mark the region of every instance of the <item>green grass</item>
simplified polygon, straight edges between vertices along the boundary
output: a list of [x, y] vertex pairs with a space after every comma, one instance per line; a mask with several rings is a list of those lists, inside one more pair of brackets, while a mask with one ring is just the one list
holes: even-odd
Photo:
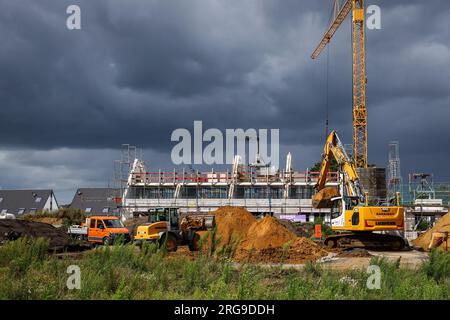
[[[228, 254], [216, 254], [211, 257], [204, 253], [199, 253], [197, 258], [193, 260], [177, 256], [168, 256], [153, 245], [144, 245], [141, 250], [131, 245], [120, 245], [112, 247], [101, 247], [85, 253], [82, 258], [60, 258], [47, 254], [48, 243], [43, 240], [20, 239], [0, 247], [0, 299], [450, 299], [450, 287], [449, 254], [441, 251], [432, 251], [429, 260], [415, 270], [401, 268], [398, 262], [389, 262], [383, 259], [375, 258], [371, 262], [381, 268], [381, 288], [377, 290], [369, 290], [366, 285], [369, 274], [364, 270], [341, 271], [331, 270], [313, 262], [307, 263], [302, 270], [284, 269], [279, 267], [265, 268], [250, 264], [243, 264], [238, 268], [227, 258]], [[66, 288], [66, 281], [69, 276], [66, 272], [68, 265], [79, 265], [81, 272], [81, 290], [70, 290]]]

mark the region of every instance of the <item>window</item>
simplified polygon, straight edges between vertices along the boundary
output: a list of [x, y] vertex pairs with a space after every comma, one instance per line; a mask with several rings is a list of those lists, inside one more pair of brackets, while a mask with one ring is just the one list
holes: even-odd
[[90, 222], [90, 228], [95, 228], [96, 219], [91, 219]]
[[331, 212], [331, 218], [334, 219], [338, 218], [342, 213], [342, 200], [335, 200], [332, 205]]
[[105, 229], [105, 228], [104, 224], [102, 220], [97, 220], [97, 228], [101, 229]]
[[31, 208], [29, 212], [29, 213], [33, 214], [36, 213], [37, 209], [35, 208]]
[[85, 211], [85, 213], [90, 213], [91, 212], [91, 208], [86, 208]]
[[0, 204], [3, 200], [3, 197], [0, 197]]
[[25, 212], [25, 208], [20, 208], [17, 213], [19, 214], [17, 215], [21, 215]]
[[108, 207], [104, 207], [102, 211], [102, 213], [108, 214], [107, 213], [109, 212], [109, 208]]
[[40, 197], [36, 197], [35, 200], [36, 204], [37, 203], [41, 202], [42, 198]]
[[109, 220], [104, 220], [104, 224], [109, 228], [124, 228], [122, 221], [118, 220], [113, 220], [107, 219]]

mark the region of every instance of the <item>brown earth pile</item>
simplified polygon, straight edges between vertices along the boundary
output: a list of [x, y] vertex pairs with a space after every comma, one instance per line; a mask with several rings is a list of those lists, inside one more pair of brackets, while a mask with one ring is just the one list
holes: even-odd
[[245, 238], [239, 243], [239, 249], [251, 250], [252, 248], [259, 250], [271, 247], [283, 247], [286, 243], [295, 241], [294, 240], [298, 237], [283, 225], [278, 222], [275, 218], [268, 216], [263, 219], [259, 221], [254, 222], [249, 228]]
[[237, 261], [263, 262], [270, 263], [302, 263], [306, 261], [315, 260], [328, 253], [314, 242], [306, 238], [299, 237], [276, 219], [272, 217], [268, 216], [258, 221], [246, 209], [237, 207], [222, 207], [215, 212], [218, 235], [221, 239], [220, 245], [227, 245], [233, 242], [229, 240], [234, 238], [236, 245], [236, 250], [234, 258]]
[[217, 231], [219, 235], [221, 240], [219, 245], [227, 245], [231, 243], [232, 239], [241, 240], [246, 236], [250, 226], [254, 224], [256, 220], [251, 213], [244, 208], [238, 207], [234, 207], [226, 206], [218, 209], [214, 212], [216, 225], [217, 225]]
[[[423, 234], [413, 241], [413, 245], [421, 248], [424, 250], [430, 250], [428, 249], [432, 236], [433, 232], [450, 232], [450, 213], [445, 214], [442, 218], [438, 220], [434, 227], [428, 230]], [[440, 246], [444, 248], [446, 244], [444, 241]], [[450, 246], [450, 242], [449, 240], [449, 244]]]
[[356, 248], [354, 249], [348, 250], [340, 252], [338, 255], [340, 257], [369, 257], [373, 256], [366, 250], [361, 248]]
[[0, 220], [0, 243], [10, 240], [15, 240], [21, 237], [39, 238], [40, 237], [45, 238], [49, 240], [49, 249], [54, 250], [61, 250], [68, 246], [70, 242], [70, 239], [66, 232], [60, 229], [56, 228], [49, 224], [45, 223], [21, 220], [5, 219], [7, 220]]

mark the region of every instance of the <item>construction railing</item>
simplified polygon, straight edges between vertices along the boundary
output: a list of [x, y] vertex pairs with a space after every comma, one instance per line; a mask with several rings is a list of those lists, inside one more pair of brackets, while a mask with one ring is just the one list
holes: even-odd
[[[243, 182], [260, 183], [272, 183], [274, 182], [289, 183], [303, 182], [308, 183], [316, 183], [320, 172], [303, 171], [305, 172], [293, 172], [287, 173], [283, 171], [278, 172], [275, 174], [263, 174], [253, 171], [239, 171], [237, 177], [232, 177], [231, 172], [168, 172], [160, 171], [158, 172], [132, 173], [132, 184], [156, 184], [171, 183], [175, 184], [182, 183], [228, 183], [226, 184]], [[336, 182], [338, 177], [336, 172], [329, 172], [327, 179], [330, 182]]]

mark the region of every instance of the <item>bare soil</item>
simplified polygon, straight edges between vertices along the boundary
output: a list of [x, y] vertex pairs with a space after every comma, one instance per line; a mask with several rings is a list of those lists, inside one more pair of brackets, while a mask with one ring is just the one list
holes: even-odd
[[215, 213], [218, 235], [221, 240], [220, 245], [236, 244], [236, 251], [233, 259], [238, 262], [244, 261], [253, 262], [289, 263], [296, 264], [314, 260], [327, 255], [327, 251], [322, 248], [317, 244], [307, 238], [299, 237], [291, 230], [274, 218], [269, 216], [264, 217], [262, 220], [256, 220], [250, 212], [243, 208], [233, 207], [223, 207], [212, 213]]
[[39, 222], [20, 220], [6, 219], [8, 220], [0, 220], [0, 243], [10, 240], [15, 240], [20, 237], [41, 238], [45, 238], [49, 240], [49, 250], [62, 250], [70, 245], [70, 238], [64, 230], [56, 228], [50, 224]]

